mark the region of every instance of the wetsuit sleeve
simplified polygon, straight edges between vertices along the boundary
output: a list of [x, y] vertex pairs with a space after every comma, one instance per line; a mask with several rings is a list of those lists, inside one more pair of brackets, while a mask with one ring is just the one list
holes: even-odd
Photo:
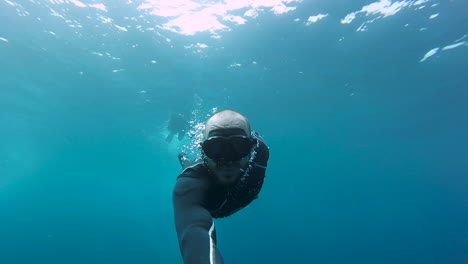
[[185, 264], [217, 264], [224, 263], [221, 255], [216, 245], [216, 233], [213, 220], [208, 210], [203, 207], [203, 199], [207, 184], [204, 180], [190, 177], [179, 177], [176, 183], [173, 193], [173, 201], [175, 222], [178, 238], [180, 250]]

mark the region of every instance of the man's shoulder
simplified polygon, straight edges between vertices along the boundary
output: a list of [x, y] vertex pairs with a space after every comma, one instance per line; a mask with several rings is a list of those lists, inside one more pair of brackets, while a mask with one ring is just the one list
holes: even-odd
[[202, 160], [191, 165], [184, 169], [178, 177], [177, 176], [178, 179], [182, 177], [195, 178], [199, 179], [206, 178], [207, 174], [208, 174], [208, 170], [206, 166]]
[[256, 149], [257, 155], [256, 159], [256, 163], [262, 166], [266, 167], [269, 159], [269, 148], [266, 143], [264, 139], [262, 138], [258, 132], [254, 131], [252, 131], [252, 137], [256, 139], [258, 141], [258, 145]]

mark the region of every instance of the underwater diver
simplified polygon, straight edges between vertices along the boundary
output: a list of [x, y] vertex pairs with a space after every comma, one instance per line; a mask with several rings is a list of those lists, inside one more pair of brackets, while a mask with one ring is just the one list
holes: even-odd
[[193, 162], [184, 154], [179, 154], [179, 160], [183, 168], [182, 173], [178, 176], [173, 192], [173, 201], [175, 224], [181, 253], [185, 264], [219, 264], [224, 262], [216, 243], [216, 233], [213, 219], [228, 217], [248, 205], [257, 198], [263, 185], [269, 154], [269, 149], [263, 139], [255, 132], [251, 130], [249, 120], [240, 113], [230, 110], [224, 110], [215, 114], [206, 121], [204, 140], [200, 143], [202, 151], [200, 158]]
[[180, 141], [183, 139], [187, 129], [189, 126], [189, 124], [183, 115], [179, 113], [172, 113], [170, 118], [168, 124], [167, 128], [169, 132], [169, 134], [166, 138], [166, 142], [171, 142], [175, 134], [178, 134], [178, 140]]

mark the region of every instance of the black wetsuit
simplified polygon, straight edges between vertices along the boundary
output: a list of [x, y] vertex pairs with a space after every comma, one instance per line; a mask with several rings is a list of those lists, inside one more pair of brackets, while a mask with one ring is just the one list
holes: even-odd
[[257, 198], [263, 184], [269, 155], [269, 149], [263, 140], [257, 133], [253, 132], [252, 136], [258, 140], [258, 144], [255, 148], [256, 155], [250, 162], [246, 173], [235, 183], [229, 186], [218, 185], [206, 166], [202, 161], [188, 167], [178, 176], [173, 195], [173, 200], [175, 221], [181, 253], [185, 264], [217, 264], [224, 263], [223, 259], [216, 245], [216, 232], [214, 226], [213, 218], [221, 218], [229, 216], [248, 205]]

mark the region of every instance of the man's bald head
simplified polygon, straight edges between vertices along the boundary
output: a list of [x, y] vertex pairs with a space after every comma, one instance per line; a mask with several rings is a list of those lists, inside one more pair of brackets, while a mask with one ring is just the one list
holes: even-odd
[[209, 137], [211, 132], [217, 130], [232, 130], [239, 129], [244, 131], [246, 136], [250, 137], [251, 131], [250, 123], [248, 119], [244, 116], [236, 111], [230, 110], [224, 110], [214, 114], [214, 115], [207, 120], [205, 127], [205, 138]]

